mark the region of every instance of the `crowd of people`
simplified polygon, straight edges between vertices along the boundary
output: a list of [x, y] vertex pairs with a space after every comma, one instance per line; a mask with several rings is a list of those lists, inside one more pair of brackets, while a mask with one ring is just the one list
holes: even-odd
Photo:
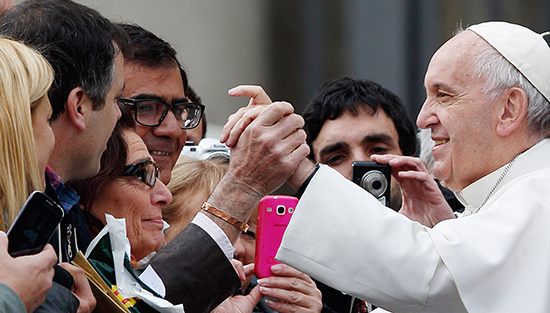
[[[196, 147], [206, 135], [205, 106], [192, 87], [172, 45], [137, 24], [115, 24], [93, 9], [69, 0], [27, 0], [17, 5], [10, 1], [2, 1], [0, 23], [0, 211], [0, 312], [102, 312], [84, 271], [71, 264], [79, 252], [93, 250], [105, 229], [118, 237], [108, 220], [123, 219], [128, 246], [122, 251], [128, 266], [123, 269], [144, 289], [187, 313], [314, 312], [467, 312], [550, 311], [546, 294], [549, 282], [548, 204], [546, 188], [550, 181], [550, 168], [545, 161], [550, 133], [550, 49], [543, 36], [519, 25], [502, 22], [484, 22], [459, 31], [433, 55], [425, 77], [426, 99], [418, 118], [421, 158], [417, 158], [417, 132], [399, 97], [373, 81], [345, 77], [322, 84], [301, 116], [287, 101], [273, 102], [260, 86], [242, 85], [229, 90], [230, 97], [250, 97], [249, 105], [230, 116], [220, 139], [228, 151], [205, 154], [195, 159], [180, 155], [186, 144]], [[253, 276], [258, 202], [286, 181], [300, 199], [284, 237], [270, 278]], [[38, 189], [63, 209], [64, 215], [49, 243], [38, 254], [13, 257], [8, 252], [7, 232], [29, 195]], [[351, 163], [369, 160], [392, 166], [390, 208], [350, 180]], [[132, 312], [154, 312], [154, 305], [136, 297], [123, 301]], [[89, 260], [112, 272], [104, 278], [120, 296], [110, 262], [115, 246], [106, 259]]]

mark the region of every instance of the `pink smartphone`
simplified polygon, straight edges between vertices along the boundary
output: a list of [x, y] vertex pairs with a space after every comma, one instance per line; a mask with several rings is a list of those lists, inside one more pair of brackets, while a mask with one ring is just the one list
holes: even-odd
[[283, 235], [295, 209], [298, 202], [298, 198], [290, 196], [273, 195], [264, 197], [259, 203], [258, 210], [258, 217], [255, 260], [255, 273], [258, 278], [262, 278], [272, 276], [271, 270], [271, 266], [280, 263], [274, 259], [282, 240]]

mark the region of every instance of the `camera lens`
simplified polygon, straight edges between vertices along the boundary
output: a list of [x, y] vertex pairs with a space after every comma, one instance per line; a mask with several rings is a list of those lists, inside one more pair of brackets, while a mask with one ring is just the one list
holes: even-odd
[[378, 198], [383, 195], [387, 188], [388, 183], [383, 173], [377, 170], [371, 170], [363, 175], [360, 186], [362, 187], [373, 195]]
[[277, 214], [280, 215], [284, 215], [285, 213], [285, 206], [281, 205], [278, 205], [277, 208]]

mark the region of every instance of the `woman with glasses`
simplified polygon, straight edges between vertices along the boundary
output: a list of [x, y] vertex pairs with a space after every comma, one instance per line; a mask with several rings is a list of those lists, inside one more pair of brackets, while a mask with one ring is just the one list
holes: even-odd
[[105, 226], [105, 214], [109, 214], [117, 218], [126, 218], [127, 236], [130, 242], [132, 264], [137, 267], [139, 261], [151, 253], [160, 249], [164, 243], [162, 213], [161, 208], [172, 201], [171, 193], [159, 179], [160, 171], [156, 166], [150, 155], [144, 142], [133, 130], [133, 119], [124, 114], [117, 125], [102, 157], [100, 172], [94, 177], [75, 182], [72, 186], [81, 196], [81, 200], [90, 230], [95, 235]]

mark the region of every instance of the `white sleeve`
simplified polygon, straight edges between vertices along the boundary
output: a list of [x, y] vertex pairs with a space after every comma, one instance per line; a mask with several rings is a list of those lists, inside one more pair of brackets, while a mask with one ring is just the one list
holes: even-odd
[[300, 201], [285, 233], [277, 258], [332, 287], [391, 311], [402, 312], [437, 312], [436, 307], [441, 308], [440, 303], [456, 308], [455, 312], [460, 312], [464, 310], [452, 278], [438, 254], [431, 237], [429, 229], [382, 205], [367, 192], [327, 166], [322, 166], [311, 181]]
[[201, 212], [199, 212], [192, 221], [192, 223], [198, 226], [208, 233], [210, 236], [218, 245], [230, 261], [233, 259], [235, 249], [227, 236], [219, 226], [204, 214]]

